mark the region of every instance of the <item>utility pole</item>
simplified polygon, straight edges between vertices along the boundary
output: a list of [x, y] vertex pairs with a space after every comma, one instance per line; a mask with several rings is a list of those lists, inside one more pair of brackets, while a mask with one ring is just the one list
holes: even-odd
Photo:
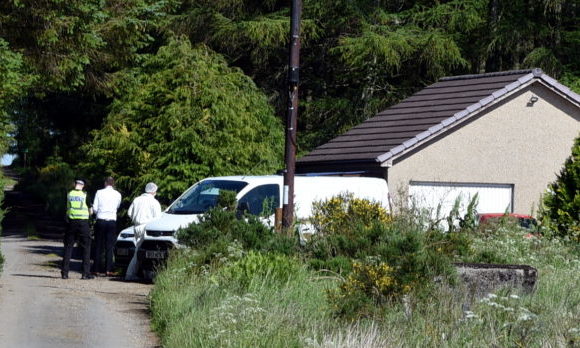
[[298, 110], [299, 61], [300, 43], [300, 21], [302, 6], [302, 0], [291, 0], [290, 43], [289, 53], [288, 80], [288, 106], [286, 122], [285, 139], [285, 158], [286, 168], [284, 173], [283, 212], [282, 220], [283, 228], [286, 230], [292, 226], [294, 214], [294, 184], [296, 153], [296, 134]]

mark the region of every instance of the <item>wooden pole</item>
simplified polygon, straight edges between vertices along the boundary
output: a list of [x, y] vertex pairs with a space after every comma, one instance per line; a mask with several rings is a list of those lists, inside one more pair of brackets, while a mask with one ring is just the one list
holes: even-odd
[[302, 0], [292, 0], [290, 31], [289, 65], [288, 76], [288, 105], [286, 122], [285, 153], [285, 158], [286, 168], [284, 172], [283, 211], [282, 223], [284, 229], [289, 229], [293, 225], [294, 211], [294, 183], [296, 152], [296, 133], [298, 110], [299, 61], [300, 45], [300, 21], [302, 6]]

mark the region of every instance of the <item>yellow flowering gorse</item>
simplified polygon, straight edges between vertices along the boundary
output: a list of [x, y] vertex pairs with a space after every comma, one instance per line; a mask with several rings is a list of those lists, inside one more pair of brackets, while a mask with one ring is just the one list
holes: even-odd
[[325, 201], [318, 201], [313, 203], [313, 213], [312, 222], [317, 231], [324, 234], [335, 234], [339, 233], [346, 234], [350, 233], [352, 223], [362, 223], [365, 227], [369, 227], [374, 223], [387, 223], [391, 222], [391, 217], [379, 202], [374, 202], [364, 199], [354, 197], [352, 193], [345, 193], [333, 197]]
[[336, 310], [340, 309], [342, 303], [346, 303], [355, 298], [366, 298], [371, 300], [376, 305], [384, 303], [392, 299], [397, 298], [411, 291], [411, 286], [400, 284], [395, 277], [393, 267], [383, 262], [375, 264], [367, 264], [359, 262], [354, 262], [352, 271], [341, 284], [338, 288], [328, 292], [329, 300], [333, 303]]

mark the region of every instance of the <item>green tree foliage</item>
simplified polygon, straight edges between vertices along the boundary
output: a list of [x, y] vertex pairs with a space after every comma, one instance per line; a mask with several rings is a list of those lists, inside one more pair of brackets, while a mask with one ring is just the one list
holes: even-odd
[[17, 54], [19, 67], [4, 64], [0, 69], [7, 68], [14, 74], [21, 70], [36, 78], [18, 79], [29, 82], [30, 89], [20, 89], [19, 103], [15, 103], [15, 98], [0, 98], [10, 102], [10, 112], [15, 131], [16, 145], [10, 150], [18, 155], [20, 161], [35, 167], [43, 167], [51, 154], [55, 153], [71, 164], [76, 164], [80, 159], [78, 147], [88, 140], [89, 131], [100, 126], [110, 103], [116, 71], [138, 64], [142, 52], [147, 50], [160, 36], [161, 25], [169, 12], [178, 4], [178, 0], [74, 0], [70, 1], [8, 0], [0, 3], [0, 35]]
[[[302, 63], [301, 86], [303, 93], [300, 126], [302, 132], [299, 140], [305, 151], [323, 142], [373, 114], [423, 85], [425, 76], [432, 79], [468, 65], [450, 34], [443, 31], [420, 27], [403, 15], [401, 8], [379, 1], [337, 1], [320, 0], [305, 2], [302, 20]], [[172, 28], [178, 32], [187, 34], [193, 42], [203, 42], [227, 57], [232, 64], [239, 66], [270, 94], [280, 114], [284, 113], [286, 95], [279, 92], [284, 89], [288, 36], [288, 4], [280, 1], [270, 1], [257, 4], [248, 0], [212, 1], [189, 1], [173, 22]], [[408, 4], [402, 4], [402, 8], [409, 8]]]
[[[49, 155], [55, 154], [73, 166], [81, 160], [79, 146], [90, 141], [90, 130], [102, 128], [104, 118], [111, 109], [120, 110], [113, 98], [125, 93], [135, 80], [144, 80], [139, 74], [149, 74], [143, 62], [174, 36], [185, 35], [194, 47], [204, 45], [221, 56], [227, 65], [239, 68], [264, 92], [276, 114], [282, 117], [286, 112], [286, 73], [288, 57], [289, 1], [208, 0], [8, 0], [0, 3], [0, 36], [6, 43], [1, 50], [13, 62], [0, 68], [5, 76], [24, 76], [15, 80], [32, 85], [25, 97], [9, 96], [0, 102], [11, 105], [18, 143], [16, 150], [22, 156], [25, 148], [31, 165], [43, 167]], [[310, 0], [303, 3], [300, 100], [298, 143], [300, 153], [310, 150], [445, 75], [451, 75], [539, 67], [574, 90], [580, 93], [580, 35], [577, 0], [508, 1], [490, 0], [404, 0], [398, 1], [372, 0]]]
[[6, 153], [9, 139], [7, 135], [14, 130], [10, 120], [10, 110], [26, 93], [27, 89], [34, 78], [26, 73], [23, 61], [22, 55], [15, 52], [10, 49], [7, 42], [0, 37], [0, 154]]
[[563, 168], [558, 176], [556, 181], [549, 186], [549, 190], [544, 197], [544, 209], [542, 213], [556, 229], [558, 236], [563, 237], [568, 237], [575, 240], [580, 241], [580, 137], [578, 137], [572, 149], [572, 154], [566, 161]]
[[[304, 2], [302, 21], [301, 86], [302, 99], [299, 121], [301, 150], [309, 150], [428, 84], [445, 75], [516, 69], [527, 67], [540, 67], [557, 78], [561, 76], [572, 86], [578, 85], [577, 51], [578, 47], [577, 9], [574, 0], [551, 0], [531, 2], [520, 0], [502, 2], [495, 0], [407, 1], [390, 2], [385, 1], [312, 0]], [[231, 64], [238, 66], [269, 94], [280, 115], [286, 108], [284, 89], [288, 36], [288, 3], [277, 1], [256, 2], [245, 0], [211, 1], [193, 0], [185, 3], [168, 28], [187, 35], [192, 42], [202, 42], [226, 56]]]
[[279, 168], [282, 150], [282, 129], [265, 97], [256, 87], [252, 81], [239, 70], [228, 67], [224, 59], [204, 46], [193, 48], [187, 39], [175, 39], [145, 60], [142, 66], [124, 74], [127, 81], [120, 96], [114, 101], [103, 128], [94, 132], [92, 141], [85, 146], [87, 157], [86, 164], [91, 172], [100, 174], [107, 171], [115, 176], [120, 187], [127, 192], [137, 192], [146, 181], [156, 181], [165, 197], [175, 197], [195, 181], [208, 176], [235, 174], [267, 173]]
[[56, 0], [8, 0], [0, 3], [0, 35], [10, 42], [12, 47], [22, 52], [28, 67], [42, 77], [35, 88], [49, 93], [55, 91], [74, 91], [82, 87], [88, 92], [106, 88], [107, 74], [113, 69], [125, 66], [135, 61], [138, 52], [154, 39], [152, 33], [158, 29], [165, 12], [170, 10], [177, 4], [177, 0], [72, 0], [68, 1]]

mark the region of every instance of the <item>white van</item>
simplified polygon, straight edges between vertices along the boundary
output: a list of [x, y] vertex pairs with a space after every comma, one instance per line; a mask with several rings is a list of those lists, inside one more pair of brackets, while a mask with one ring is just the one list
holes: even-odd
[[[187, 190], [168, 207], [162, 214], [160, 218], [147, 224], [143, 243], [138, 252], [138, 257], [144, 270], [152, 270], [157, 263], [167, 257], [167, 250], [176, 247], [178, 243], [175, 234], [177, 230], [197, 221], [199, 216], [211, 208], [216, 206], [220, 190], [235, 191], [239, 207], [255, 215], [263, 215], [265, 207], [270, 217], [263, 220], [265, 224], [273, 226], [274, 220], [274, 209], [282, 207], [283, 191], [283, 175], [270, 175], [268, 176], [232, 176], [207, 178], [195, 184]], [[348, 192], [359, 198], [363, 198], [380, 203], [385, 209], [389, 210], [389, 200], [387, 182], [379, 178], [355, 177], [308, 176], [295, 176], [294, 195], [295, 215], [297, 221], [306, 220], [312, 215], [312, 202], [328, 199], [339, 194]], [[308, 225], [299, 226], [300, 233], [308, 233]]]

